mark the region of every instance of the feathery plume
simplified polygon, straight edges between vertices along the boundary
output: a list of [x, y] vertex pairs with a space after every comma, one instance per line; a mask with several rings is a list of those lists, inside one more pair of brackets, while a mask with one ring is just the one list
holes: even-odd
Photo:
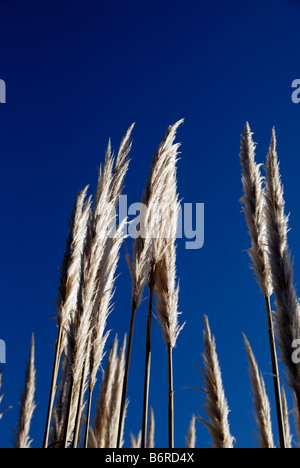
[[[93, 338], [91, 351], [90, 376], [90, 388], [93, 389], [95, 385], [97, 372], [100, 367], [103, 358], [105, 345], [108, 335], [104, 333], [108, 316], [111, 310], [111, 302], [114, 294], [115, 274], [119, 258], [119, 252], [124, 238], [123, 231], [127, 220], [123, 220], [117, 228], [113, 237], [112, 233], [106, 238], [102, 257], [97, 274], [98, 276], [98, 282], [94, 309], [93, 310]], [[108, 214], [111, 222], [115, 221], [115, 215], [118, 201], [123, 189], [125, 177], [129, 166], [129, 160], [128, 156], [132, 147], [132, 143], [130, 139], [134, 123], [127, 131], [121, 142], [113, 168], [113, 159], [111, 155], [110, 142], [107, 151], [103, 177], [99, 179], [96, 198], [97, 200], [97, 208], [96, 212], [100, 214], [104, 207], [111, 206]], [[111, 179], [108, 191], [108, 184], [104, 183], [104, 176], [107, 172], [107, 180]], [[106, 201], [103, 197], [103, 193], [106, 194]], [[109, 229], [109, 223], [106, 228]]]
[[108, 424], [110, 403], [112, 396], [112, 390], [116, 373], [117, 363], [118, 356], [117, 358], [118, 341], [117, 336], [110, 350], [107, 362], [106, 370], [102, 380], [102, 384], [100, 390], [100, 397], [97, 403], [96, 408], [96, 415], [93, 424], [92, 429], [96, 443], [96, 448], [105, 448], [106, 442], [107, 428]]
[[[107, 433], [106, 438], [106, 446], [110, 448], [116, 448], [117, 446], [118, 424], [122, 393], [122, 386], [124, 374], [125, 364], [125, 355], [127, 339], [126, 334], [121, 348], [117, 362], [116, 370], [113, 383], [109, 411], [109, 421]], [[123, 425], [121, 436], [121, 448], [124, 443], [123, 435], [124, 431], [124, 427]], [[128, 400], [125, 409], [126, 411], [128, 404]]]
[[159, 322], [161, 326], [164, 339], [167, 345], [172, 349], [176, 346], [177, 339], [185, 324], [180, 326], [178, 323], [179, 312], [178, 311], [178, 306], [179, 286], [176, 281], [176, 249], [172, 240], [166, 240], [165, 245], [165, 251], [162, 259], [158, 264], [156, 270], [157, 279], [155, 288], [156, 298], [156, 309], [158, 316]]
[[212, 441], [215, 448], [233, 448], [234, 439], [231, 434], [228, 419], [229, 409], [223, 386], [221, 371], [216, 348], [215, 338], [212, 336], [208, 319], [205, 315], [204, 346], [203, 360], [204, 362], [204, 370], [201, 371], [204, 378], [204, 391], [206, 396], [205, 407], [206, 412], [209, 418], [209, 422], [199, 417], [198, 418], [207, 428], [212, 438]]
[[120, 249], [124, 239], [123, 232], [124, 225], [126, 221], [124, 219], [123, 222], [119, 225], [113, 238], [109, 238], [105, 247], [105, 251], [101, 263], [99, 270], [99, 277], [97, 309], [93, 312], [93, 326], [92, 335], [93, 339], [90, 358], [90, 380], [89, 382], [90, 390], [93, 391], [96, 381], [97, 372], [100, 367], [104, 354], [104, 349], [106, 341], [108, 337], [108, 333], [105, 334], [105, 330], [107, 319], [111, 311], [114, 292], [115, 276], [120, 254]]
[[[121, 240], [122, 225], [117, 231], [117, 237], [112, 244], [111, 237], [116, 214], [116, 208], [122, 188], [129, 162], [127, 157], [131, 146], [129, 139], [133, 126], [131, 126], [123, 139], [115, 162], [111, 154], [110, 142], [106, 152], [104, 167], [100, 168], [93, 212], [90, 222], [90, 237], [86, 252], [85, 267], [83, 273], [81, 303], [80, 311], [72, 324], [69, 338], [72, 351], [72, 397], [69, 415], [68, 432], [68, 440], [72, 437], [78, 402], [79, 390], [81, 383], [82, 369], [88, 356], [86, 347], [91, 330], [96, 331], [97, 336], [93, 335], [92, 347], [93, 353], [92, 362], [93, 366], [92, 370], [91, 391], [95, 382], [97, 371], [101, 364], [105, 344], [108, 335], [104, 333], [108, 312], [109, 302], [112, 296], [113, 281]], [[99, 295], [103, 290], [103, 284], [109, 290], [104, 299]], [[114, 258], [109, 257], [108, 252], [112, 246]], [[104, 283], [103, 274], [109, 280], [111, 284]], [[106, 307], [101, 307], [101, 300], [106, 301]], [[112, 271], [103, 271], [103, 264]]]
[[[133, 248], [133, 261], [127, 256], [133, 281], [133, 303], [138, 307], [141, 303], [143, 291], [149, 280], [150, 269], [153, 262], [159, 260], [163, 247], [158, 250], [159, 242], [162, 237], [157, 235], [161, 230], [161, 225], [162, 221], [161, 216], [162, 208], [167, 206], [165, 193], [167, 188], [167, 183], [170, 175], [174, 170], [179, 144], [173, 145], [176, 135], [176, 131], [183, 120], [181, 120], [168, 128], [165, 136], [152, 160], [149, 174], [144, 192], [140, 203], [147, 208], [145, 216], [141, 216], [140, 235], [136, 238]], [[175, 235], [177, 229], [176, 224]]]
[[282, 360], [286, 366], [288, 381], [297, 398], [299, 413], [300, 411], [300, 366], [292, 361], [292, 345], [294, 340], [299, 338], [300, 334], [299, 311], [299, 301], [295, 290], [293, 278], [293, 268], [287, 240], [288, 224], [288, 216], [285, 215], [285, 204], [283, 195], [283, 191], [276, 148], [276, 137], [274, 128], [273, 128], [271, 141], [268, 153], [265, 167], [266, 173], [266, 209], [268, 233], [268, 240], [269, 258], [271, 269], [275, 298], [276, 312], [274, 316], [277, 325], [276, 332]]
[[178, 325], [178, 301], [179, 287], [176, 280], [176, 237], [180, 204], [178, 200], [176, 170], [176, 158], [173, 158], [173, 163], [171, 167], [171, 171], [165, 185], [166, 189], [163, 200], [163, 212], [165, 213], [164, 236], [161, 236], [162, 239], [160, 249], [161, 253], [157, 255], [159, 259], [156, 263], [156, 286], [155, 290], [157, 302], [156, 308], [166, 344], [173, 349], [175, 347], [178, 336], [183, 327]]
[[286, 395], [284, 388], [282, 388], [282, 393], [283, 411], [283, 415], [284, 425], [286, 444], [286, 448], [291, 450], [292, 446], [292, 437], [289, 420], [289, 413]]
[[192, 449], [196, 447], [196, 429], [195, 424], [196, 420], [195, 416], [193, 416], [189, 427], [188, 435], [186, 438], [186, 448], [188, 449]]
[[[90, 368], [89, 391], [88, 412], [86, 436], [86, 440], [85, 445], [88, 446], [88, 430], [91, 401], [93, 390], [95, 386], [97, 374], [103, 358], [105, 345], [110, 332], [105, 333], [106, 322], [112, 308], [111, 302], [114, 294], [115, 274], [119, 258], [119, 252], [124, 238], [123, 231], [127, 220], [123, 220], [119, 225], [115, 232], [113, 238], [111, 235], [107, 238], [102, 259], [99, 267], [98, 276], [99, 280], [95, 305], [92, 314], [92, 343], [90, 357]], [[113, 214], [116, 211], [117, 203], [122, 192], [126, 173], [127, 173], [129, 162], [128, 156], [132, 145], [130, 139], [134, 123], [128, 130], [122, 140], [119, 148], [111, 178], [110, 190], [108, 194], [108, 201], [113, 210], [111, 213], [111, 221], [115, 221]], [[100, 176], [98, 185], [96, 198], [99, 204], [104, 185]], [[106, 164], [108, 167], [111, 154], [110, 142], [108, 148], [106, 155]]]
[[[166, 169], [164, 183], [164, 187], [161, 198], [158, 202], [158, 206], [157, 211], [163, 216], [159, 221], [157, 228], [157, 235], [155, 239], [153, 255], [153, 263], [155, 266], [155, 286], [156, 308], [164, 339], [167, 345], [168, 357], [169, 404], [169, 448], [174, 448], [174, 400], [173, 377], [173, 362], [172, 351], [176, 344], [177, 339], [184, 325], [179, 326], [178, 321], [178, 304], [179, 288], [176, 277], [176, 238], [180, 205], [178, 200], [177, 187], [177, 169], [176, 165], [179, 144], [171, 146], [166, 165]], [[175, 123], [175, 130], [182, 121]]]
[[[154, 164], [151, 165], [150, 173], [143, 196], [143, 202], [148, 204], [148, 212], [153, 222], [154, 232], [154, 242], [152, 246], [150, 269], [148, 282], [149, 294], [149, 303], [146, 336], [145, 368], [144, 389], [143, 417], [142, 434], [142, 448], [146, 448], [146, 441], [148, 410], [149, 391], [151, 360], [151, 336], [153, 295], [156, 281], [159, 262], [163, 260], [165, 251], [168, 247], [168, 243], [175, 243], [177, 229], [179, 205], [177, 197], [176, 166], [179, 144], [173, 144], [178, 126], [184, 121], [182, 120], [169, 127], [166, 138], [162, 143], [154, 158]], [[165, 152], [164, 160], [161, 161], [161, 157], [155, 158], [160, 154]], [[161, 162], [163, 165], [160, 171], [156, 173]], [[173, 322], [176, 328], [177, 313], [176, 318]], [[174, 254], [173, 263], [174, 266], [176, 259]], [[174, 297], [171, 290], [170, 295]], [[164, 312], [168, 314], [165, 308]], [[175, 247], [173, 244], [173, 251]]]
[[89, 448], [116, 448], [118, 425], [118, 419], [121, 401], [122, 383], [124, 372], [124, 368], [126, 341], [126, 336], [118, 357], [118, 338], [116, 336], [109, 353], [105, 374], [104, 374], [100, 390], [100, 397], [96, 407], [96, 413], [94, 418], [92, 427], [90, 428], [89, 443]]
[[[91, 201], [91, 197], [86, 201], [88, 186], [77, 195], [72, 218], [70, 224], [70, 232], [66, 243], [66, 247], [61, 269], [61, 274], [59, 288], [59, 296], [57, 304], [57, 324], [67, 330], [72, 318], [76, 312], [78, 307], [78, 298], [81, 282], [82, 260], [87, 234], [87, 228], [90, 215]], [[64, 345], [62, 345], [62, 350], [64, 349]], [[63, 344], [66, 344], [65, 339]]]
[[131, 135], [135, 124], [132, 124], [127, 131], [122, 140], [120, 144], [114, 167], [113, 174], [111, 190], [111, 202], [118, 202], [119, 197], [121, 194], [123, 189], [125, 177], [128, 170], [129, 162], [129, 156], [132, 146]]
[[25, 388], [21, 395], [19, 417], [17, 428], [15, 432], [15, 438], [14, 442], [15, 448], [27, 449], [31, 447], [32, 441], [29, 434], [30, 430], [31, 423], [33, 415], [36, 405], [34, 400], [35, 396], [36, 382], [35, 355], [35, 349], [34, 336], [32, 335], [30, 354], [30, 358], [27, 367], [26, 375], [25, 380]]
[[246, 220], [251, 238], [251, 247], [248, 252], [253, 264], [253, 268], [257, 278], [260, 287], [264, 295], [268, 297], [272, 294], [272, 286], [267, 251], [266, 226], [264, 210], [265, 201], [263, 187], [263, 178], [260, 171], [261, 165], [255, 162], [255, 145], [252, 138], [253, 133], [251, 132], [248, 121], [241, 136], [240, 160], [243, 173], [242, 178], [242, 182], [244, 190], [244, 195], [241, 199]]
[[141, 448], [141, 430], [136, 438], [132, 433], [130, 434], [131, 444], [131, 448], [137, 448], [135, 449]]
[[60, 362], [62, 354], [67, 344], [67, 335], [70, 331], [69, 328], [78, 310], [78, 304], [83, 264], [83, 254], [86, 241], [89, 217], [90, 217], [91, 198], [85, 201], [88, 188], [88, 186], [77, 195], [70, 225], [70, 229], [62, 264], [59, 288], [59, 295], [57, 303], [57, 317], [58, 331], [50, 392], [48, 409], [46, 425], [43, 446], [45, 449], [48, 445], [52, 413], [55, 397], [57, 380]]
[[[137, 310], [142, 300], [142, 297], [145, 286], [151, 282], [150, 276], [153, 271], [154, 262], [158, 260], [159, 256], [158, 247], [159, 243], [155, 239], [157, 236], [157, 231], [161, 221], [159, 214], [161, 205], [164, 201], [164, 192], [166, 188], [166, 181], [170, 173], [170, 166], [173, 170], [173, 166], [170, 161], [176, 160], [178, 145], [173, 144], [178, 126], [182, 123], [182, 120], [169, 127], [163, 140], [153, 158], [141, 203], [146, 209], [140, 218], [140, 230], [135, 240], [133, 247], [133, 260], [127, 254], [127, 259], [132, 278], [132, 304], [127, 353], [124, 378], [122, 400], [119, 424], [118, 447], [120, 440], [120, 430], [123, 423], [123, 419], [127, 388], [132, 344], [134, 328], [135, 316]], [[143, 443], [145, 443], [145, 428], [147, 424], [145, 415], [143, 415], [143, 426], [142, 435]], [[145, 360], [149, 362], [149, 353]], [[149, 294], [152, 298], [153, 289]], [[146, 328], [149, 330], [149, 323]], [[150, 367], [146, 364], [146, 369]], [[145, 381], [149, 379], [145, 376]]]
[[[11, 407], [10, 407], [0, 412], [0, 422], [1, 420], [2, 419], [4, 414], [7, 410], [13, 408]], [[0, 372], [0, 391], [2, 386], [3, 369], [1, 369]], [[0, 395], [0, 406], [4, 397], [5, 393], [5, 392], [4, 393]]]
[[149, 426], [148, 433], [147, 444], [147, 448], [154, 448], [155, 446], [155, 438], [154, 440], [155, 434], [155, 421], [154, 412], [152, 408], [151, 407], [150, 412]]
[[[178, 300], [179, 288], [176, 279], [176, 238], [180, 205], [178, 201], [176, 167], [178, 145], [173, 145], [170, 158], [170, 162], [167, 168], [166, 178], [164, 181], [164, 189], [156, 211], [162, 210], [163, 217], [160, 221], [159, 236], [155, 240], [155, 250], [154, 254], [156, 270], [156, 280], [155, 291], [157, 302], [156, 308], [166, 344], [173, 349], [175, 347], [178, 336], [183, 327], [178, 325]], [[176, 129], [181, 121], [174, 125]]]
[[250, 368], [249, 372], [253, 394], [252, 398], [255, 412], [255, 418], [258, 429], [258, 435], [257, 437], [261, 448], [275, 448], [273, 438], [271, 419], [271, 413], [269, 400], [266, 392], [264, 380], [262, 375], [259, 371], [252, 349], [245, 335], [244, 338]]
[[256, 164], [255, 159], [255, 145], [252, 138], [253, 134], [247, 121], [241, 140], [240, 159], [243, 172], [242, 180], [244, 191], [244, 196], [240, 199], [243, 205], [243, 209], [251, 238], [251, 247], [249, 250], [249, 255], [253, 263], [253, 269], [256, 275], [258, 283], [265, 297], [265, 301], [268, 324], [269, 342], [272, 366], [273, 379], [280, 444], [280, 448], [285, 448], [285, 440], [283, 422], [282, 402], [280, 388], [279, 372], [273, 320], [270, 302], [270, 297], [273, 291], [268, 252], [267, 237], [266, 214], [266, 204], [262, 178], [260, 169], [261, 165]]

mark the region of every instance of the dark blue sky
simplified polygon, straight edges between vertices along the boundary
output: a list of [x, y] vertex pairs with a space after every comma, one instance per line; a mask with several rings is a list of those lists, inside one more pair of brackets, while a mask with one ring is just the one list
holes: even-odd
[[[239, 159], [240, 134], [247, 119], [255, 135], [258, 162], [264, 162], [274, 124], [277, 131], [279, 155], [291, 228], [289, 239], [295, 261], [295, 279], [300, 278], [300, 211], [299, 207], [300, 105], [291, 103], [292, 81], [300, 77], [299, 1], [271, 0], [205, 2], [200, 0], [127, 1], [65, 0], [41, 1], [0, 0], [0, 79], [6, 80], [7, 104], [0, 104], [1, 198], [2, 202], [1, 255], [2, 259], [0, 303], [1, 313], [0, 337], [7, 344], [7, 363], [4, 367], [3, 388], [7, 390], [2, 406], [14, 405], [0, 423], [0, 447], [11, 446], [12, 429], [17, 421], [19, 396], [24, 384], [25, 362], [28, 357], [31, 333], [35, 332], [37, 351], [37, 407], [31, 432], [36, 448], [42, 443], [56, 332], [54, 318], [60, 265], [68, 229], [67, 220], [70, 216], [77, 191], [90, 183], [90, 193], [94, 193], [98, 171], [109, 137], [115, 150], [127, 128], [134, 122], [132, 158], [124, 192], [131, 204], [140, 200], [152, 157], [168, 126], [184, 116], [185, 122], [178, 132], [178, 141], [182, 142], [178, 173], [180, 197], [187, 203], [205, 203], [205, 246], [199, 250], [186, 250], [183, 239], [178, 241], [178, 275], [180, 279], [180, 309], [187, 324], [179, 338], [174, 355], [175, 374], [176, 446], [183, 446], [192, 413], [202, 414], [203, 394], [183, 387], [200, 387], [203, 381], [195, 364], [201, 365], [203, 314], [208, 315], [216, 341], [229, 405], [231, 429], [238, 447], [255, 446], [248, 367], [241, 331], [247, 335], [263, 372], [272, 404], [274, 430], [276, 434], [264, 301], [250, 269], [246, 251], [250, 243], [239, 200], [242, 194]], [[155, 322], [153, 360], [150, 402], [156, 414], [156, 446], [167, 446], [167, 402], [166, 353], [159, 328]], [[126, 426], [126, 445], [131, 431], [136, 435], [141, 425], [146, 305], [138, 312], [129, 387], [130, 404]], [[122, 337], [129, 326], [131, 281], [123, 255], [118, 270], [115, 308], [107, 326]], [[210, 439], [205, 428], [197, 424], [198, 446], [208, 446]]]

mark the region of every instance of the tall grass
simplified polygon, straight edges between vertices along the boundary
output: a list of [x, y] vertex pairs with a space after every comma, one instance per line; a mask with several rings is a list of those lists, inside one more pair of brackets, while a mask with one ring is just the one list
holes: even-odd
[[214, 447], [223, 449], [228, 448], [233, 448], [234, 438], [231, 434], [228, 416], [229, 416], [229, 409], [223, 386], [221, 370], [216, 349], [216, 344], [214, 336], [212, 336], [208, 319], [205, 315], [204, 346], [204, 351], [203, 355], [204, 367], [202, 371], [204, 379], [205, 405], [205, 410], [209, 420], [207, 421], [202, 418], [199, 418], [205, 425], [208, 429], [211, 436]]
[[[164, 138], [153, 158], [141, 203], [147, 208], [145, 215], [141, 217], [140, 224], [141, 235], [136, 238], [133, 247], [133, 259], [127, 256], [133, 283], [132, 290], [132, 296], [131, 317], [129, 329], [129, 337], [123, 388], [119, 427], [118, 442], [116, 446], [120, 447], [120, 438], [121, 428], [124, 423], [124, 413], [134, 328], [135, 315], [141, 303], [144, 289], [147, 284], [150, 292], [146, 339], [145, 374], [144, 385], [143, 424], [141, 436], [141, 443], [145, 448], [147, 425], [148, 399], [150, 372], [151, 350], [151, 324], [153, 295], [156, 283], [162, 285], [157, 287], [158, 311], [168, 348], [169, 414], [169, 448], [174, 445], [174, 435], [173, 380], [172, 351], [178, 334], [176, 297], [178, 293], [175, 289], [175, 262], [174, 239], [176, 235], [177, 227], [178, 203], [176, 191], [176, 162], [178, 146], [173, 144], [177, 129], [183, 121], [179, 121], [168, 128]], [[168, 202], [171, 207], [168, 216], [160, 210], [166, 207]], [[169, 285], [171, 293], [164, 296], [164, 291]], [[166, 266], [167, 257], [172, 262]]]
[[253, 403], [258, 430], [257, 438], [261, 448], [267, 449], [274, 448], [274, 442], [271, 419], [271, 412], [269, 400], [266, 392], [265, 383], [262, 375], [259, 371], [258, 366], [249, 342], [245, 336], [244, 337], [245, 344], [249, 362], [249, 371], [253, 395]]
[[[174, 445], [176, 402], [174, 398], [173, 352], [184, 325], [179, 323], [179, 282], [177, 273], [176, 238], [180, 206], [177, 185], [177, 165], [179, 144], [175, 142], [178, 129], [184, 121], [180, 120], [169, 127], [153, 158], [141, 200], [146, 209], [139, 221], [139, 231], [132, 247], [132, 254], [126, 254], [132, 281], [131, 311], [128, 335], [119, 349], [118, 335], [107, 352], [107, 342], [110, 333], [107, 329], [108, 318], [113, 311], [113, 301], [116, 284], [117, 270], [124, 238], [124, 227], [128, 220], [117, 222], [116, 210], [129, 166], [133, 125], [125, 133], [115, 157], [109, 140], [104, 162], [100, 167], [95, 195], [88, 197], [88, 186], [79, 192], [74, 206], [59, 279], [57, 305], [57, 336], [43, 442], [43, 448], [121, 448], [125, 446], [126, 435], [130, 435], [131, 448], [155, 448], [155, 420], [153, 408], [149, 409], [151, 398], [150, 390], [153, 316], [155, 311], [166, 346], [168, 397], [166, 404], [168, 411], [168, 446], [172, 449]], [[295, 401], [294, 416], [296, 432], [300, 436], [300, 367], [292, 358], [294, 342], [300, 338], [300, 309], [293, 278], [293, 268], [287, 237], [288, 225], [276, 147], [276, 135], [273, 129], [263, 177], [261, 164], [255, 162], [255, 145], [247, 122], [242, 133], [239, 157], [242, 169], [242, 188], [244, 193], [241, 201], [251, 241], [249, 252], [254, 272], [265, 301], [279, 441], [280, 448], [291, 448], [293, 444], [286, 393], [289, 388]], [[209, 318], [204, 316], [202, 390], [204, 394], [203, 408], [206, 415], [196, 414], [192, 416], [186, 440], [181, 442], [189, 450], [197, 446], [196, 422], [200, 421], [208, 430], [214, 448], [234, 448], [238, 443], [231, 433], [229, 405], [223, 384], [221, 366], [215, 339], [210, 329]], [[142, 302], [145, 287], [149, 292], [145, 350], [143, 401], [141, 408], [141, 430], [135, 438], [126, 424], [126, 413], [131, 410], [127, 393], [136, 314]], [[274, 448], [276, 444], [272, 427], [272, 411], [263, 378], [248, 339], [244, 336], [258, 440], [259, 447]], [[33, 445], [30, 433], [32, 418], [36, 409], [35, 396], [36, 377], [34, 339], [32, 338], [30, 355], [25, 380], [25, 388], [21, 395], [19, 418], [13, 444], [18, 448], [29, 448]], [[279, 357], [286, 371], [287, 380], [279, 375]], [[93, 406], [93, 398], [100, 373], [98, 401]], [[123, 304], [124, 313], [129, 313], [130, 305]], [[6, 410], [0, 409], [0, 420], [4, 418]], [[106, 366], [103, 370], [104, 357], [107, 353]], [[3, 375], [0, 370], [0, 390]], [[272, 312], [273, 302], [276, 310]]]
[[[3, 410], [1, 408], [0, 415], [0, 420], [2, 419], [5, 413], [8, 409], [12, 409], [11, 408], [10, 406], [9, 408], [7, 408]], [[2, 386], [3, 369], [1, 369], [0, 372], [0, 391]], [[5, 392], [0, 395], [0, 405], [1, 405], [5, 395]]]
[[282, 404], [280, 388], [280, 379], [278, 367], [277, 351], [275, 344], [275, 339], [273, 319], [271, 310], [270, 299], [273, 291], [273, 287], [271, 275], [270, 258], [268, 246], [268, 240], [269, 224], [267, 220], [267, 206], [265, 192], [263, 185], [263, 178], [261, 174], [260, 167], [255, 161], [255, 146], [249, 124], [247, 122], [241, 139], [241, 144], [240, 159], [243, 173], [242, 180], [244, 191], [244, 195], [241, 200], [251, 239], [251, 247], [248, 252], [253, 264], [253, 269], [256, 275], [258, 283], [265, 299], [269, 341], [276, 406], [279, 436], [281, 448], [285, 448], [285, 437], [284, 433]]
[[[122, 390], [122, 381], [124, 374], [124, 370], [126, 343], [126, 336], [118, 356], [118, 339], [116, 336], [109, 353], [105, 374], [103, 376], [100, 392], [92, 425], [90, 429], [89, 448], [115, 448], [117, 443], [118, 425]], [[123, 431], [122, 429], [121, 446], [123, 445]]]
[[19, 419], [15, 433], [14, 444], [15, 448], [26, 449], [31, 448], [32, 441], [30, 438], [30, 428], [32, 420], [33, 414], [36, 408], [35, 400], [36, 380], [35, 357], [35, 349], [34, 336], [32, 336], [30, 352], [30, 357], [28, 362], [25, 380], [25, 386], [24, 390], [21, 395], [19, 415]]

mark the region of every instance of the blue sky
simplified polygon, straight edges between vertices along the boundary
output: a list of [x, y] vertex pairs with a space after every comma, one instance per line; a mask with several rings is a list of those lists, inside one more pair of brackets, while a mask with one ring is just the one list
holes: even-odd
[[[292, 81], [299, 78], [299, 27], [300, 1], [283, 0], [210, 2], [200, 0], [126, 1], [65, 0], [46, 2], [1, 0], [0, 5], [0, 78], [7, 83], [7, 103], [0, 105], [0, 130], [2, 225], [0, 237], [2, 257], [0, 306], [1, 314], [0, 338], [6, 341], [7, 359], [3, 375], [3, 389], [7, 390], [2, 407], [13, 405], [0, 424], [0, 447], [11, 446], [12, 430], [16, 425], [20, 392], [23, 388], [31, 334], [36, 333], [37, 405], [31, 432], [35, 448], [41, 445], [44, 428], [56, 331], [54, 317], [60, 266], [68, 230], [67, 224], [77, 192], [88, 184], [94, 194], [98, 171], [109, 137], [115, 150], [127, 128], [134, 122], [132, 157], [124, 191], [130, 203], [140, 200], [152, 157], [168, 126], [185, 117], [176, 139], [182, 143], [178, 172], [179, 193], [184, 202], [205, 203], [205, 244], [201, 250], [186, 250], [184, 240], [178, 240], [178, 271], [182, 320], [187, 322], [174, 352], [176, 429], [175, 442], [177, 447], [183, 447], [192, 413], [202, 415], [203, 394], [185, 387], [201, 387], [202, 379], [196, 364], [201, 366], [203, 315], [207, 314], [216, 340], [230, 412], [231, 429], [238, 447], [256, 446], [247, 360], [241, 332], [247, 334], [265, 378], [272, 405], [275, 438], [276, 434], [271, 372], [264, 301], [250, 269], [246, 251], [250, 242], [239, 202], [242, 193], [239, 159], [240, 133], [248, 120], [257, 143], [257, 161], [264, 162], [270, 139], [272, 126], [276, 127], [287, 210], [291, 213], [289, 241], [295, 261], [295, 281], [300, 278], [300, 211], [299, 206], [300, 106], [291, 102]], [[156, 416], [156, 446], [162, 447], [167, 445], [167, 358], [159, 327], [155, 322], [153, 332], [153, 365], [150, 400]], [[141, 426], [142, 396], [146, 308], [143, 304], [137, 316], [129, 389], [130, 403], [126, 425], [126, 442], [128, 446], [130, 432], [137, 434]], [[119, 266], [114, 310], [109, 319], [108, 328], [121, 337], [127, 332], [130, 318], [130, 277], [123, 254]], [[211, 438], [199, 423], [197, 427], [197, 446], [208, 447]]]

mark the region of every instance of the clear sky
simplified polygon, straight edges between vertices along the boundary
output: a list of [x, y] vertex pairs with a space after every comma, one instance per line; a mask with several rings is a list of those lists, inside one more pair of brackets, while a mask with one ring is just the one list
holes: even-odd
[[[247, 360], [241, 332], [247, 335], [265, 378], [272, 405], [274, 432], [277, 440], [264, 300], [255, 281], [246, 251], [250, 243], [239, 201], [242, 191], [239, 158], [240, 134], [247, 119], [255, 135], [258, 162], [264, 162], [270, 139], [272, 127], [276, 127], [287, 209], [291, 213], [289, 241], [295, 260], [295, 280], [300, 278], [300, 210], [299, 206], [300, 106], [291, 102], [292, 80], [300, 78], [299, 33], [300, 2], [288, 0], [240, 1], [165, 0], [139, 1], [53, 0], [49, 2], [13, 0], [0, 0], [0, 78], [6, 81], [6, 104], [0, 104], [0, 140], [1, 174], [0, 197], [2, 201], [1, 250], [0, 338], [6, 341], [7, 359], [3, 374], [3, 389], [7, 391], [1, 407], [14, 405], [0, 423], [0, 447], [10, 446], [18, 415], [18, 404], [23, 384], [32, 331], [36, 337], [37, 403], [31, 433], [34, 448], [42, 444], [56, 333], [54, 318], [60, 265], [68, 231], [67, 223], [77, 192], [90, 183], [90, 194], [95, 190], [98, 167], [103, 160], [108, 138], [116, 150], [126, 129], [135, 121], [131, 161], [124, 191], [130, 204], [140, 200], [153, 154], [170, 124], [185, 117], [176, 139], [182, 143], [178, 172], [179, 193], [184, 202], [205, 203], [205, 244], [201, 250], [186, 250], [184, 240], [178, 240], [178, 276], [180, 280], [180, 308], [185, 325], [174, 352], [175, 394], [175, 444], [183, 448], [192, 413], [203, 416], [203, 393], [184, 387], [201, 387], [202, 378], [196, 364], [201, 366], [203, 315], [208, 315], [216, 341], [230, 413], [230, 426], [238, 447], [256, 446]], [[167, 446], [167, 355], [158, 325], [153, 323], [153, 365], [150, 399], [156, 418], [156, 446]], [[138, 312], [128, 392], [130, 402], [126, 424], [126, 446], [131, 432], [137, 436], [141, 423], [146, 302]], [[107, 326], [122, 339], [129, 326], [131, 281], [122, 250], [114, 309]], [[197, 423], [197, 446], [208, 447], [210, 440], [207, 430]]]

